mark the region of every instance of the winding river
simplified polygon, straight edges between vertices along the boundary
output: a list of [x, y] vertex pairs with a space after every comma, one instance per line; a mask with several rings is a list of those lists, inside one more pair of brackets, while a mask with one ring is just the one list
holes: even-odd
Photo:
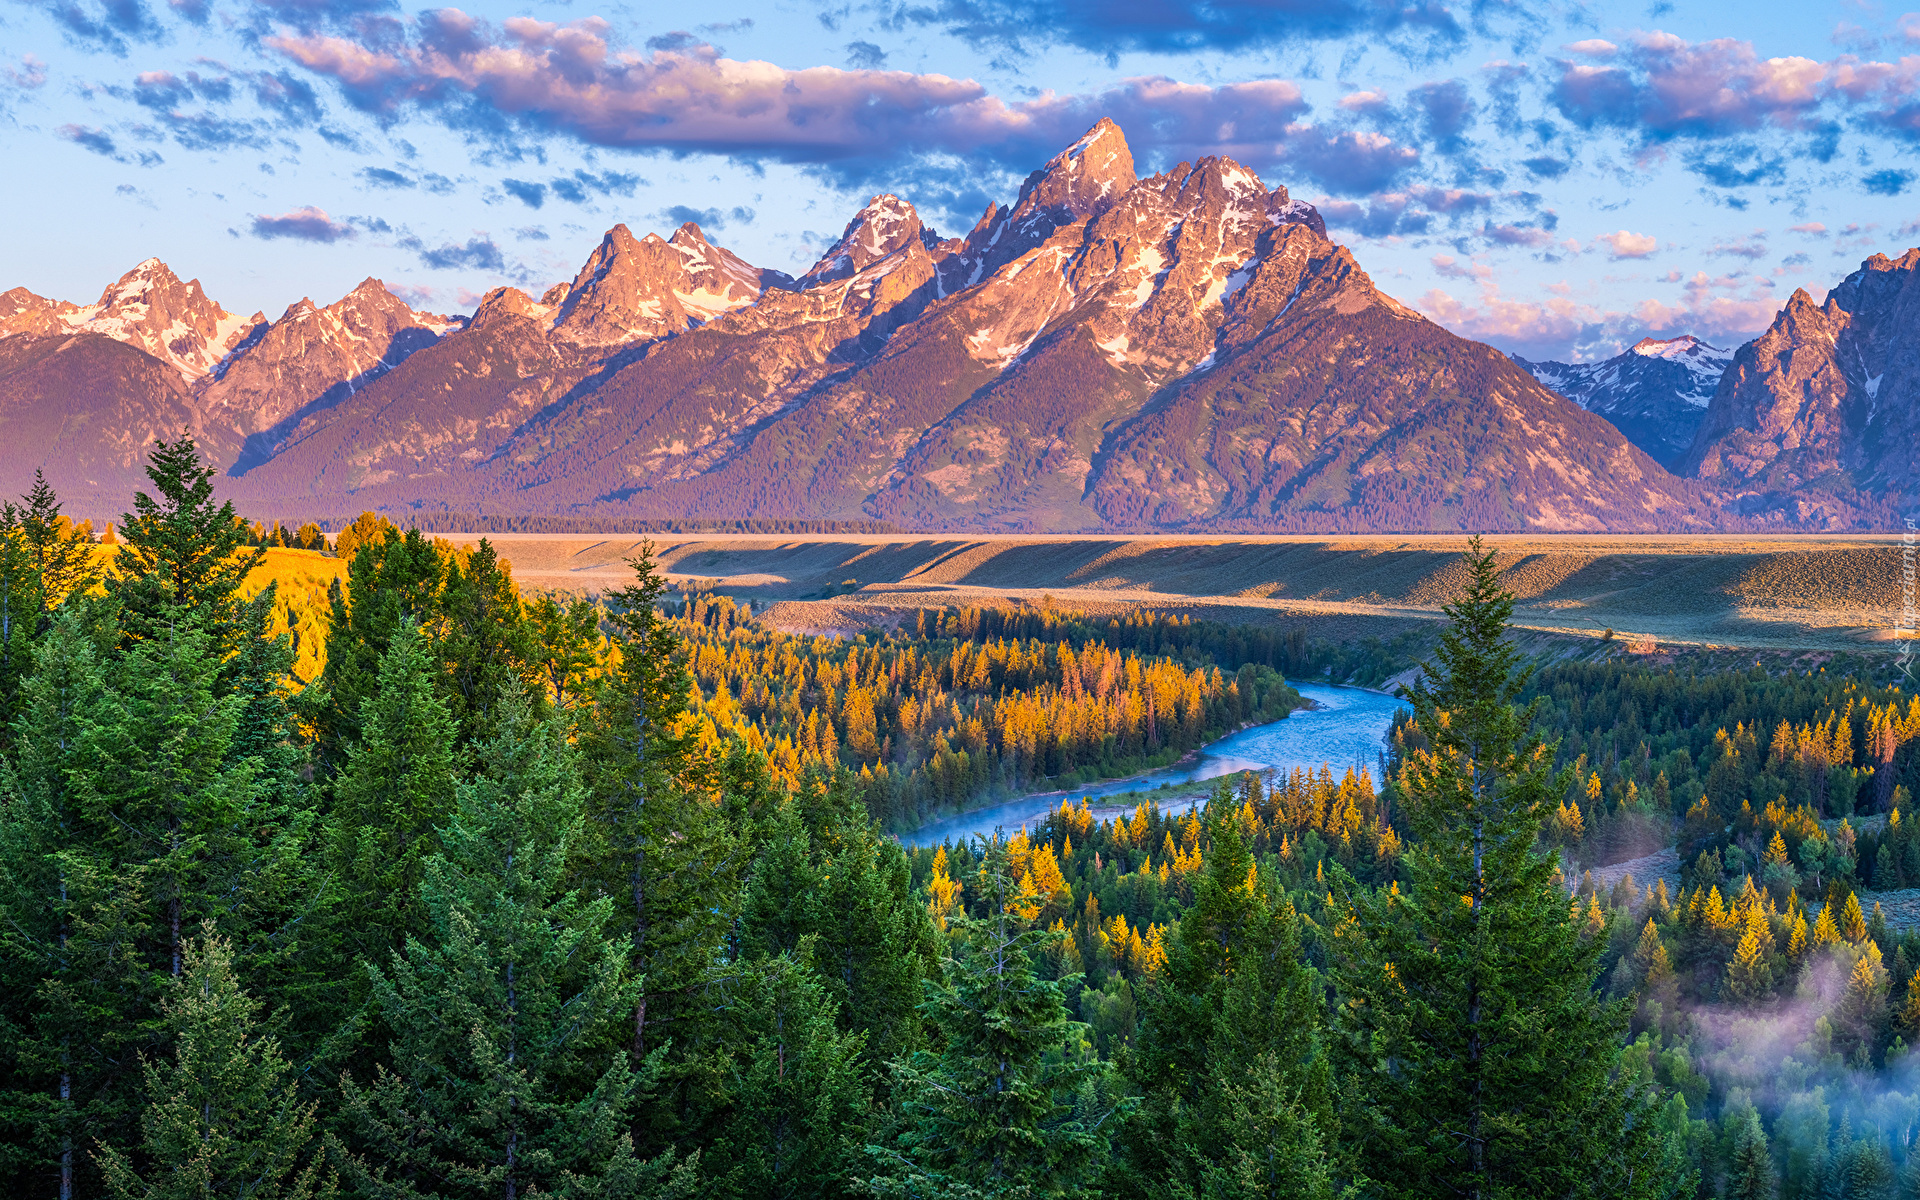
[[[1142, 797], [1134, 794], [1164, 786], [1191, 783], [1248, 770], [1331, 767], [1337, 777], [1352, 765], [1375, 769], [1396, 710], [1404, 706], [1396, 698], [1365, 689], [1298, 683], [1295, 688], [1318, 707], [1297, 711], [1284, 720], [1248, 728], [1209, 745], [1177, 765], [1126, 778], [1068, 790], [1034, 794], [933, 822], [901, 836], [909, 846], [931, 845], [993, 833], [997, 828], [1010, 832], [1057, 809], [1063, 800], [1086, 798], [1097, 817], [1132, 811]], [[1187, 795], [1157, 799], [1164, 812], [1184, 812], [1196, 806], [1205, 797]]]

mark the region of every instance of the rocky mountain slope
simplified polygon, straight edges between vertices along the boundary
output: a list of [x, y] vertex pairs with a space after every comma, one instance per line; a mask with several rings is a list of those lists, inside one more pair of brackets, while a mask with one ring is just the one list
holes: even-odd
[[1671, 471], [1680, 469], [1719, 382], [1732, 360], [1734, 352], [1714, 347], [1689, 334], [1671, 339], [1645, 338], [1620, 355], [1595, 363], [1532, 362], [1515, 355], [1513, 360], [1551, 389], [1608, 420], [1633, 443]]
[[1740, 349], [1719, 385], [1685, 461], [1684, 471], [1726, 489], [1743, 512], [1804, 523], [1841, 525], [1859, 520], [1864, 510], [1896, 504], [1916, 491], [1920, 440], [1920, 249], [1911, 249], [1896, 260], [1877, 253], [1815, 305], [1806, 290], [1797, 288], [1766, 333]]
[[[508, 287], [488, 293], [469, 322], [414, 313], [373, 280], [324, 310], [302, 300], [278, 320], [161, 360], [122, 328], [117, 343], [175, 371], [177, 383], [149, 387], [145, 412], [185, 404], [189, 426], [230, 471], [225, 487], [257, 513], [338, 515], [366, 508], [627, 517], [882, 519], [922, 528], [1032, 530], [1698, 529], [1727, 522], [1712, 492], [1670, 474], [1605, 420], [1556, 393], [1492, 348], [1454, 336], [1381, 293], [1312, 209], [1228, 158], [1208, 158], [1141, 179], [1122, 130], [1105, 120], [1026, 179], [1012, 205], [992, 205], [966, 235], [941, 238], [901, 196], [875, 196], [813, 267], [795, 277], [751, 266], [685, 224], [668, 239], [611, 229], [574, 278], [535, 297]], [[0, 343], [42, 341], [99, 319], [16, 291], [0, 297]], [[182, 369], [226, 346], [198, 376]]]
[[1380, 293], [1311, 209], [1232, 161], [1214, 157], [1141, 180], [1119, 127], [1104, 121], [1028, 178], [1012, 206], [993, 205], [965, 237], [939, 238], [898, 195], [875, 196], [813, 268], [792, 279], [746, 267], [685, 226], [669, 242], [612, 231], [574, 281], [536, 299], [509, 288], [488, 295], [472, 322], [291, 431], [267, 462], [243, 464], [234, 486], [245, 496], [306, 511], [441, 505], [470, 511], [664, 517], [885, 519], [922, 527], [1075, 530], [1110, 528], [1702, 528], [1718, 519], [1697, 487], [1669, 475], [1607, 424], [1547, 389], [1491, 348], [1457, 338]]
[[[0, 463], [18, 462], [28, 478], [38, 466], [69, 495], [120, 498], [144, 482], [141, 448], [157, 437], [189, 432], [216, 461], [241, 468], [275, 454], [289, 425], [324, 410], [465, 322], [465, 318], [414, 312], [373, 278], [345, 297], [323, 308], [304, 298], [271, 323], [260, 313], [241, 320], [207, 298], [197, 280], [184, 283], [163, 263], [151, 258], [130, 270], [89, 307], [48, 299], [19, 287], [0, 295], [0, 428], [60, 431], [44, 440], [11, 440]], [[0, 467], [8, 481], [20, 472]]]

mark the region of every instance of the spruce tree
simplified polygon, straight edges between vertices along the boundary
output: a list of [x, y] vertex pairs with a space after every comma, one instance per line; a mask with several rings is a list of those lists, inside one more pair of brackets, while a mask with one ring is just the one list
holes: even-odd
[[[715, 957], [732, 921], [744, 851], [727, 807], [718, 800], [709, 766], [697, 758], [692, 734], [683, 728], [692, 684], [673, 625], [657, 611], [665, 587], [648, 549], [631, 561], [636, 581], [610, 596], [617, 664], [598, 686], [594, 716], [580, 736], [589, 793], [587, 834], [577, 855], [579, 872], [601, 894], [614, 898], [632, 950], [634, 971], [645, 981], [630, 1014], [630, 1051], [638, 1062], [668, 1037], [690, 1049], [707, 1009], [695, 1002], [695, 993], [706, 986]], [[662, 1114], [651, 1126], [662, 1134], [673, 1118]]]
[[859, 1162], [865, 1124], [871, 1113], [871, 1082], [861, 1063], [864, 1036], [840, 1032], [836, 1023], [836, 1005], [808, 960], [815, 941], [808, 937], [798, 951], [745, 963], [729, 989], [722, 1035], [728, 1102], [709, 1167], [721, 1174], [726, 1190], [747, 1200], [825, 1200], [850, 1194], [850, 1179]]
[[281, 971], [296, 947], [294, 929], [314, 886], [304, 854], [310, 829], [303, 809], [261, 784], [262, 761], [232, 753], [244, 699], [217, 694], [222, 664], [196, 614], [175, 612], [124, 651], [114, 622], [96, 623], [87, 606], [67, 607], [55, 621], [23, 690], [29, 702], [3, 808], [8, 965], [34, 1009], [21, 1038], [24, 1092], [41, 1095], [35, 1143], [68, 1179], [87, 1174], [74, 1155], [95, 1139], [124, 1151], [135, 1138], [131, 1123], [138, 1104], [137, 1052], [165, 1040], [158, 1002], [183, 969], [186, 941], [209, 918], [231, 932], [242, 974], [258, 978]]
[[1740, 1118], [1729, 1162], [1726, 1194], [1729, 1200], [1775, 1200], [1778, 1190], [1778, 1174], [1768, 1147], [1768, 1140], [1757, 1111], [1749, 1106]]
[[216, 657], [223, 659], [237, 648], [244, 631], [238, 617], [238, 593], [248, 574], [265, 556], [264, 548], [250, 548], [248, 531], [230, 502], [215, 504], [212, 479], [217, 472], [201, 460], [192, 439], [184, 434], [177, 441], [155, 440], [146, 472], [158, 496], [136, 491], [133, 513], [122, 515], [120, 551], [112, 559], [107, 588], [120, 607], [123, 635], [133, 641], [154, 637], [182, 613], [191, 613], [206, 633]]
[[438, 849], [436, 828], [453, 810], [455, 787], [453, 722], [437, 690], [425, 636], [411, 619], [404, 619], [394, 633], [381, 660], [377, 686], [362, 710], [362, 739], [348, 751], [345, 768], [335, 783], [327, 830], [328, 852], [339, 898], [332, 918], [339, 926], [341, 953], [347, 961], [357, 954], [378, 965], [411, 934], [424, 930], [420, 889], [426, 859]]
[[484, 537], [462, 563], [458, 557], [449, 565], [439, 602], [439, 656], [447, 665], [448, 698], [460, 745], [467, 745], [487, 732], [495, 710], [510, 695], [517, 694], [534, 669], [530, 663], [534, 653], [522, 603], [506, 566]]
[[109, 1194], [117, 1200], [199, 1200], [217, 1195], [265, 1200], [309, 1200], [331, 1196], [334, 1190], [313, 1140], [317, 1103], [300, 1103], [292, 1071], [274, 1038], [260, 1036], [259, 1003], [239, 986], [231, 948], [210, 920], [187, 946], [183, 973], [170, 984], [161, 1005], [162, 1026], [173, 1049], [171, 1061], [148, 1062], [144, 1071], [145, 1108], [140, 1149], [133, 1154], [103, 1145], [99, 1161]]
[[85, 593], [100, 581], [99, 554], [85, 527], [76, 528], [62, 513], [60, 500], [37, 468], [33, 487], [22, 499], [22, 506], [17, 511], [17, 527], [33, 570], [37, 573], [39, 598], [43, 612], [50, 612], [71, 597]]
[[638, 1080], [621, 1045], [636, 983], [627, 973], [629, 944], [609, 929], [615, 906], [609, 898], [588, 899], [565, 887], [567, 856], [581, 828], [581, 794], [565, 748], [549, 727], [528, 723], [524, 702], [483, 749], [477, 777], [459, 785], [456, 811], [419, 887], [425, 927], [383, 965], [368, 966], [374, 1003], [388, 1037], [385, 1060], [371, 1079], [342, 1078], [342, 1091], [358, 1149], [337, 1151], [353, 1188], [367, 1198], [544, 1195], [614, 1197], [683, 1194], [691, 1186], [693, 1166], [636, 1157], [627, 1122]]
[[889, 1061], [915, 1052], [924, 1041], [919, 1005], [923, 982], [937, 970], [936, 934], [924, 901], [912, 890], [910, 865], [898, 843], [882, 835], [844, 777], [808, 776], [793, 799], [780, 805], [763, 835], [761, 852], [742, 890], [738, 938], [748, 958], [798, 951], [803, 940], [812, 939], [811, 959], [821, 975], [843, 1031], [862, 1034], [867, 1064], [878, 1074]]
[[325, 663], [320, 679], [298, 698], [302, 714], [313, 730], [316, 765], [322, 776], [331, 776], [344, 768], [349, 749], [362, 739], [362, 707], [378, 688], [381, 664], [398, 629], [409, 620], [431, 637], [447, 567], [438, 548], [415, 529], [401, 533], [383, 521], [348, 554], [344, 534], [342, 556], [348, 558], [347, 583], [343, 588], [337, 579], [330, 584]]
[[1127, 1071], [1144, 1101], [1127, 1128], [1125, 1166], [1116, 1173], [1116, 1187], [1157, 1197], [1327, 1197], [1333, 1194], [1331, 1082], [1318, 1042], [1320, 1007], [1301, 959], [1297, 915], [1271, 878], [1259, 878], [1235, 819], [1210, 820], [1211, 843], [1192, 906], [1181, 918], [1170, 941], [1165, 969], [1136, 986], [1144, 1001], [1139, 1044]]
[[1667, 1196], [1683, 1188], [1676, 1150], [1658, 1130], [1655, 1092], [1617, 1072], [1628, 1015], [1625, 1001], [1608, 1003], [1594, 989], [1607, 938], [1584, 936], [1555, 880], [1554, 862], [1537, 848], [1540, 826], [1572, 779], [1552, 771], [1553, 747], [1528, 734], [1534, 711], [1514, 704], [1529, 676], [1506, 632], [1514, 597], [1500, 586], [1495, 556], [1475, 538], [1467, 555], [1469, 582], [1445, 611], [1449, 621], [1422, 681], [1407, 692], [1424, 745], [1409, 753], [1401, 785], [1413, 833], [1402, 861], [1409, 887], [1377, 894], [1346, 882], [1335, 939], [1340, 1000], [1333, 1049], [1341, 1086], [1342, 1149], [1350, 1176], [1386, 1197]]
[[1033, 960], [1047, 938], [1020, 915], [1017, 885], [1008, 877], [1006, 844], [996, 839], [986, 845], [972, 893], [983, 903], [985, 915], [958, 917], [953, 923], [963, 935], [958, 957], [946, 961], [943, 982], [929, 985], [925, 1011], [937, 1032], [938, 1051], [926, 1050], [893, 1065], [897, 1104], [893, 1136], [868, 1148], [879, 1169], [861, 1188], [876, 1197], [1005, 1197], [1011, 1200], [1077, 1194], [1104, 1172], [1113, 1123], [1123, 1110], [1111, 1098], [1109, 1068], [1094, 1057], [1085, 1026], [1068, 1019], [1062, 982], [1039, 978]]

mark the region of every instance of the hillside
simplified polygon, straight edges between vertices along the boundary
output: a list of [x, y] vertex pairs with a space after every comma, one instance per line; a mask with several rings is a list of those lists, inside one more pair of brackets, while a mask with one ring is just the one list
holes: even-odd
[[[1514, 530], [1714, 530], [1735, 522], [1712, 490], [1672, 476], [1613, 426], [1546, 387], [1492, 348], [1454, 336], [1378, 290], [1351, 251], [1332, 242], [1317, 211], [1228, 158], [1210, 157], [1141, 178], [1121, 128], [1105, 119], [1029, 177], [1011, 205], [993, 205], [964, 237], [939, 236], [900, 195], [874, 196], [814, 266], [796, 278], [748, 264], [687, 223], [667, 238], [610, 229], [573, 279], [535, 298], [508, 287], [487, 294], [471, 320], [414, 312], [372, 279], [332, 306], [300, 300], [279, 319], [239, 324], [156, 261], [143, 264], [91, 309], [9, 292], [0, 343], [83, 327], [151, 358], [140, 321], [100, 315], [140, 292], [192, 313], [199, 340], [144, 377], [34, 390], [0, 381], [0, 404], [64, 405], [97, 436], [102, 404], [173, 410], [226, 469], [225, 491], [261, 516], [346, 517], [363, 509], [605, 518], [882, 520], [909, 527], [972, 532]], [[76, 505], [114, 490], [62, 465]], [[102, 450], [56, 442], [41, 460], [100, 457]]]

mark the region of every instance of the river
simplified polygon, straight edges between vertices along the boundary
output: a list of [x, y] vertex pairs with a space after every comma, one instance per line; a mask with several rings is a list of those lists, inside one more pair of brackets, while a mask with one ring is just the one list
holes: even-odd
[[[1351, 765], [1375, 770], [1396, 710], [1404, 706], [1396, 698], [1365, 689], [1298, 683], [1293, 686], [1318, 707], [1296, 711], [1284, 720], [1248, 728], [1202, 748], [1194, 756], [1175, 765], [1136, 776], [1060, 791], [1034, 794], [932, 822], [901, 836], [907, 846], [934, 845], [993, 833], [997, 828], [1011, 832], [1056, 810], [1064, 799], [1087, 799], [1097, 817], [1132, 811], [1143, 796], [1133, 795], [1168, 785], [1186, 784], [1244, 771], [1274, 768], [1284, 774], [1296, 767], [1315, 769], [1326, 763], [1338, 777]], [[1204, 800], [1204, 796], [1154, 797], [1164, 812], [1185, 812]]]

